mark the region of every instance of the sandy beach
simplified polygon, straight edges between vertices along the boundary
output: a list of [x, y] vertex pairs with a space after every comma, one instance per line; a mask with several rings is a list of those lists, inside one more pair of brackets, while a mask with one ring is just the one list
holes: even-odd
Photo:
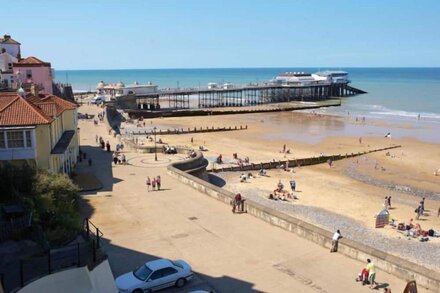
[[[161, 129], [176, 128], [248, 126], [247, 130], [211, 133], [157, 136], [170, 145], [197, 148], [202, 145], [208, 150], [203, 154], [212, 163], [222, 153], [224, 165], [237, 165], [232, 154], [236, 152], [239, 158], [249, 157], [251, 163], [303, 158], [312, 156], [354, 153], [396, 145], [402, 146], [388, 152], [380, 152], [335, 162], [331, 168], [326, 164], [307, 167], [295, 168], [292, 173], [279, 170], [269, 170], [267, 176], [261, 177], [254, 172], [254, 177], [245, 183], [240, 183], [240, 172], [227, 172], [214, 174], [225, 181], [223, 188], [242, 193], [246, 197], [261, 201], [330, 230], [340, 229], [344, 236], [375, 246], [381, 247], [386, 241], [390, 244], [382, 247], [386, 251], [412, 260], [438, 270], [440, 267], [435, 259], [426, 259], [427, 253], [434, 253], [440, 246], [440, 238], [433, 238], [427, 243], [420, 242], [414, 238], [408, 238], [398, 230], [389, 228], [374, 229], [375, 216], [383, 207], [385, 196], [392, 196], [391, 218], [395, 219], [396, 223], [407, 222], [412, 218], [425, 230], [432, 229], [440, 232], [440, 218], [436, 216], [440, 205], [440, 176], [434, 176], [434, 171], [440, 167], [440, 145], [421, 140], [405, 136], [406, 131], [419, 131], [422, 127], [428, 136], [436, 131], [433, 127], [383, 121], [370, 121], [362, 123], [353, 117], [338, 117], [313, 113], [285, 112], [279, 113], [188, 117], [145, 120], [147, 130], [155, 126]], [[266, 198], [273, 191], [280, 179], [287, 190], [291, 178], [296, 180], [297, 188], [295, 194], [299, 199], [286, 202], [275, 202]], [[425, 214], [419, 220], [415, 220], [415, 210], [423, 196], [427, 197], [425, 203]], [[385, 138], [384, 134], [389, 133], [405, 133], [404, 137]], [[284, 143], [291, 152], [287, 154], [282, 152]], [[132, 126], [122, 125], [128, 130]], [[139, 136], [141, 142], [145, 137]], [[415, 137], [420, 138], [420, 132]]]

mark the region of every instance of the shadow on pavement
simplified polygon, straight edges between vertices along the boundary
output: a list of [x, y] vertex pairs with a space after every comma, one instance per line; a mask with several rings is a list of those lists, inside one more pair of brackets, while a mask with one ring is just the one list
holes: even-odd
[[[171, 293], [181, 293], [190, 292], [196, 290], [204, 290], [208, 292], [212, 291], [217, 293], [226, 292], [230, 293], [237, 292], [263, 292], [253, 289], [254, 284], [225, 275], [220, 277], [213, 277], [195, 271], [195, 277], [188, 283], [184, 287], [179, 289], [174, 287], [161, 290], [158, 292]], [[104, 251], [107, 253], [109, 262], [114, 276], [115, 278], [123, 274], [131, 271], [148, 261], [154, 260], [163, 257], [159, 256], [156, 256], [136, 251], [112, 244], [110, 240], [104, 238], [102, 242]], [[191, 259], [185, 259], [186, 260], [191, 266]], [[214, 262], [212, 265], [215, 266]]]
[[[102, 187], [99, 191], [113, 191], [113, 185], [118, 183], [122, 181], [121, 179], [113, 177], [112, 164], [112, 156], [113, 152], [108, 152], [103, 150], [99, 147], [91, 146], [81, 146], [81, 152], [86, 154], [86, 158], [77, 164], [76, 173], [91, 173], [95, 175], [97, 179], [101, 182]], [[97, 191], [87, 191], [87, 194], [96, 194]], [[90, 158], [92, 162], [90, 167], [88, 161]]]

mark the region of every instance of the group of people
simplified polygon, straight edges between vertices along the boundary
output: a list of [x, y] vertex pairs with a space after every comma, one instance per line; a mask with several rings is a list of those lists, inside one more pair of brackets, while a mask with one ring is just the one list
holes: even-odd
[[161, 178], [159, 175], [155, 177], [152, 178], [154, 179], [150, 179], [150, 177], [147, 177], [146, 181], [147, 189], [148, 192], [153, 191], [160, 191], [161, 189]]
[[113, 154], [113, 161], [115, 165], [120, 164], [121, 164], [125, 165], [127, 162], [125, 155], [126, 154], [123, 154], [120, 156], [118, 151], [115, 151]]
[[95, 140], [96, 138], [96, 142], [104, 151], [104, 149], [108, 152], [112, 151], [111, 150], [111, 147], [109, 141], [105, 142], [103, 138], [100, 136], [96, 135]]
[[[376, 277], [376, 268], [375, 264], [370, 260], [372, 259], [367, 259], [367, 264], [358, 275], [356, 279], [356, 281], [362, 282], [362, 285], [370, 284], [370, 289], [374, 289], [377, 287], [378, 283], [375, 281]], [[385, 292], [390, 293], [391, 293], [391, 289], [386, 287]]]
[[[370, 284], [370, 288], [372, 289], [376, 288], [377, 284], [375, 280], [376, 276], [376, 269], [375, 264], [370, 260], [372, 259], [367, 259], [367, 264], [365, 268], [363, 268], [361, 272], [356, 279], [356, 281], [361, 281], [363, 285], [368, 284]], [[338, 251], [338, 244], [340, 239], [343, 238], [341, 233], [339, 229], [332, 235], [332, 240], [330, 252], [332, 253]], [[389, 292], [391, 291], [386, 291]]]
[[177, 150], [176, 147], [167, 145], [163, 145], [163, 146], [162, 150], [164, 154], [177, 154]]
[[268, 199], [272, 200], [276, 200], [287, 201], [289, 197], [290, 198], [293, 199], [297, 199], [299, 198], [294, 195], [294, 193], [296, 189], [296, 181], [292, 178], [290, 181], [291, 193], [286, 190], [284, 190], [284, 184], [279, 180], [277, 187], [273, 192], [269, 194]]

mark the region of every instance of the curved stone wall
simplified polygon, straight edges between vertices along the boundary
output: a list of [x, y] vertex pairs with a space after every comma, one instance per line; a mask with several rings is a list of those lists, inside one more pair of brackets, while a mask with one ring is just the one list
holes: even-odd
[[[415, 280], [418, 285], [432, 290], [435, 292], [440, 292], [440, 273], [426, 268], [417, 264], [384, 252], [349, 239], [344, 238], [340, 240], [338, 252], [350, 257], [364, 262], [368, 258], [374, 258], [377, 267], [404, 280]], [[331, 246], [332, 233], [328, 231], [294, 217], [273, 209], [268, 208], [250, 200], [246, 200], [245, 207], [248, 213], [271, 224], [296, 234], [329, 249]], [[192, 175], [193, 170], [203, 166], [203, 154], [199, 151], [196, 157], [180, 162], [174, 163], [168, 166], [168, 174], [191, 186], [197, 190], [224, 203], [229, 204], [234, 197], [233, 193]]]

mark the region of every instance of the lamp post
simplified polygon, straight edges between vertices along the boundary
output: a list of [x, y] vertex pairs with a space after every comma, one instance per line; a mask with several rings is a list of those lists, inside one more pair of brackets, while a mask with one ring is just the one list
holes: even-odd
[[156, 130], [157, 128], [155, 127], [153, 128], [154, 132], [154, 145], [155, 157], [155, 161], [157, 161], [157, 155], [156, 140]]

